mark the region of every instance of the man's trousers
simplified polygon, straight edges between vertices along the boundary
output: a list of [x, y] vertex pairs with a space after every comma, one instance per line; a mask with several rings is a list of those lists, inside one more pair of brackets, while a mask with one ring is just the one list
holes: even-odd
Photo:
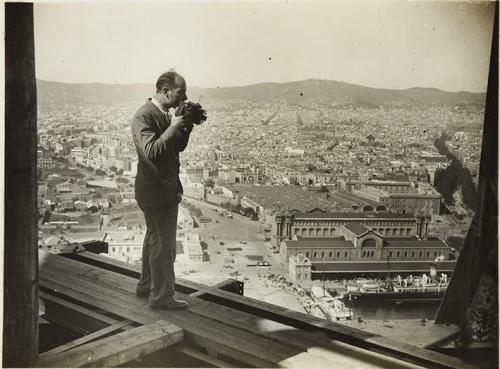
[[162, 306], [166, 301], [174, 296], [175, 288], [175, 283], [174, 264], [176, 257], [176, 234], [177, 226], [178, 204], [168, 207], [148, 207], [142, 209], [145, 217], [147, 231], [144, 239], [142, 255], [142, 270], [140, 279], [137, 288], [138, 293], [146, 294], [150, 291], [149, 300], [151, 306]]

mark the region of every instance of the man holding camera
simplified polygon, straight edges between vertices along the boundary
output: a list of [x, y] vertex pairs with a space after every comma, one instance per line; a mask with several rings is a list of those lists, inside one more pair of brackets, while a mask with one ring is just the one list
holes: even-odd
[[[178, 204], [181, 200], [183, 191], [179, 178], [179, 153], [186, 148], [193, 125], [201, 123], [199, 115], [187, 114], [186, 109], [181, 109], [186, 99], [186, 83], [183, 77], [171, 70], [161, 75], [156, 82], [156, 94], [139, 109], [132, 120], [132, 134], [138, 157], [138, 166], [135, 184], [135, 198], [144, 215], [147, 229], [143, 245], [141, 278], [138, 283], [136, 292], [139, 297], [148, 298], [150, 308], [183, 309], [188, 307], [188, 303], [174, 298], [175, 284], [174, 264], [176, 256], [176, 239]], [[171, 108], [178, 109], [174, 117], [169, 112]]]

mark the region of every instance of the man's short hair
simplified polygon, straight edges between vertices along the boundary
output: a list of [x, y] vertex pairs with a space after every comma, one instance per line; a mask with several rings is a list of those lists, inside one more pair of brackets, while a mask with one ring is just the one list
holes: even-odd
[[177, 83], [184, 80], [184, 78], [175, 71], [173, 70], [169, 70], [161, 75], [158, 79], [156, 83], [156, 93], [161, 92], [163, 88], [165, 88], [172, 89], [176, 87]]

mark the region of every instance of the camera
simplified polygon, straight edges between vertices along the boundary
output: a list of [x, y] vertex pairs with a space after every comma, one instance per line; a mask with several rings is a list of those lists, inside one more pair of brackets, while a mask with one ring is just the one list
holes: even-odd
[[192, 122], [193, 124], [198, 125], [206, 121], [207, 117], [206, 112], [199, 103], [195, 103], [188, 101], [181, 101], [175, 113], [176, 116], [184, 116], [188, 120]]

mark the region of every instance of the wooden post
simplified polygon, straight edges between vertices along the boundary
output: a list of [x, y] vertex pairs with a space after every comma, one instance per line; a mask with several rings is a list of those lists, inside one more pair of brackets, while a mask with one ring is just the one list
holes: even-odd
[[5, 3], [5, 155], [4, 262], [4, 294], [3, 367], [35, 367], [38, 355], [38, 263], [36, 215], [37, 201], [37, 173], [36, 169], [37, 125], [36, 89], [34, 47], [33, 4], [27, 3]]

